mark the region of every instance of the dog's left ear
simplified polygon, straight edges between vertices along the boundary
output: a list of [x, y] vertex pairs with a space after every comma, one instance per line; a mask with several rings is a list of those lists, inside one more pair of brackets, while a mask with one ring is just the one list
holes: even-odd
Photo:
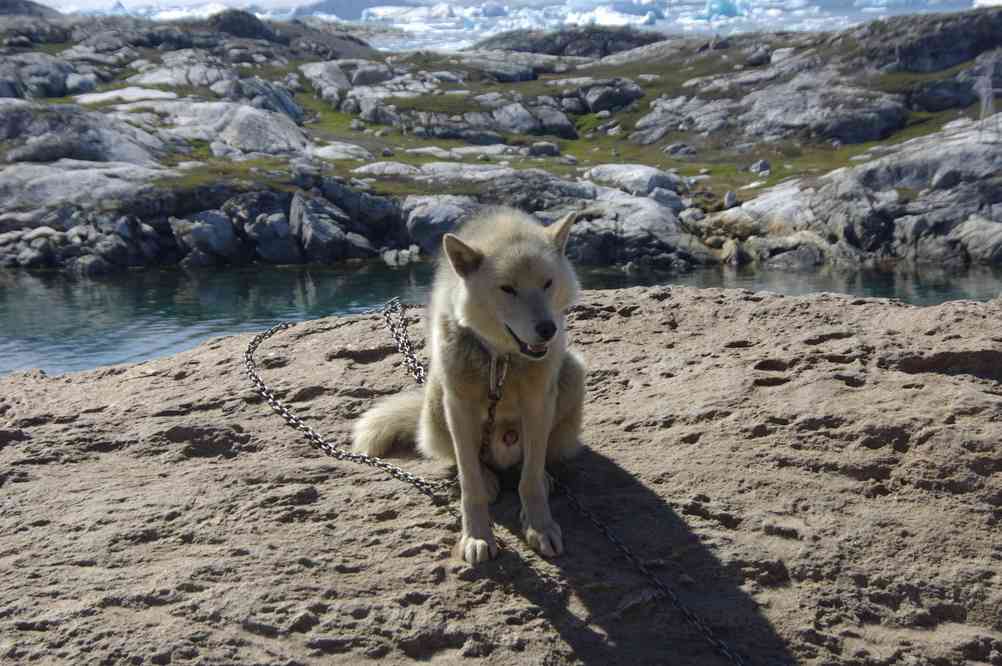
[[564, 253], [570, 234], [571, 228], [576, 221], [582, 217], [581, 211], [574, 211], [546, 228], [552, 241], [557, 248], [559, 252]]

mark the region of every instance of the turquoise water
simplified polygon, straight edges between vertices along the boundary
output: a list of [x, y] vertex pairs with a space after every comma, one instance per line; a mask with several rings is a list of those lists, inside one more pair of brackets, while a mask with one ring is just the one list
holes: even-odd
[[[278, 268], [260, 267], [188, 274], [177, 270], [135, 272], [105, 280], [70, 280], [58, 275], [0, 273], [0, 374], [22, 369], [40, 368], [51, 374], [69, 372], [169, 355], [193, 347], [208, 338], [264, 329], [281, 320], [299, 321], [336, 314], [357, 313], [398, 295], [408, 302], [423, 302], [432, 271], [428, 263], [397, 270], [376, 264], [349, 268]], [[767, 290], [792, 295], [829, 291], [865, 296], [888, 297], [923, 305], [958, 299], [988, 300], [1002, 293], [1002, 271], [984, 271], [961, 274], [860, 272], [851, 274], [828, 271], [807, 274], [712, 268], [668, 276], [629, 276], [617, 271], [581, 272], [585, 288], [607, 288], [654, 284], [663, 284]]]

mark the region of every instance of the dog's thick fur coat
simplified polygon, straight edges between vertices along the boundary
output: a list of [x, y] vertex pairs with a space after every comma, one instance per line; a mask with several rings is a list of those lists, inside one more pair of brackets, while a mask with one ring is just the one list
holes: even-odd
[[[428, 314], [428, 336], [431, 359], [426, 387], [384, 399], [361, 417], [354, 428], [354, 449], [365, 454], [383, 456], [396, 444], [415, 443], [421, 453], [457, 464], [462, 502], [463, 529], [457, 552], [471, 565], [492, 558], [497, 552], [487, 505], [497, 497], [498, 479], [490, 467], [503, 468], [522, 462], [519, 492], [522, 503], [522, 521], [529, 545], [545, 556], [559, 555], [563, 549], [562, 535], [550, 512], [544, 464], [568, 458], [578, 451], [584, 392], [584, 368], [579, 358], [567, 349], [564, 315], [577, 296], [578, 281], [564, 251], [575, 213], [548, 227], [518, 210], [497, 208], [477, 217], [443, 238], [443, 250], [436, 272]], [[510, 360], [502, 400], [498, 403], [495, 432], [487, 451], [481, 451], [481, 432], [487, 417], [489, 371], [492, 356], [507, 355]]]

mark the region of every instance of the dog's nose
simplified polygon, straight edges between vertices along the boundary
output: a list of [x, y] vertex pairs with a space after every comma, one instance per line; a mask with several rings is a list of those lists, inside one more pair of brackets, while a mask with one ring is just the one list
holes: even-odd
[[535, 328], [538, 335], [542, 340], [547, 341], [551, 339], [555, 335], [557, 328], [554, 322], [550, 321], [545, 321], [537, 324]]

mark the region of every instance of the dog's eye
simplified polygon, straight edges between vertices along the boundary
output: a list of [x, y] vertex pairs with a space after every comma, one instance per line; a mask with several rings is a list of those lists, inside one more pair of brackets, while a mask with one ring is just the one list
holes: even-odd
[[501, 290], [513, 296], [514, 296], [518, 295], [514, 287], [507, 285], [503, 285], [505, 286], [501, 286]]
[[552, 285], [553, 280], [552, 279], [548, 279], [544, 285], [542, 290], [548, 290]]

